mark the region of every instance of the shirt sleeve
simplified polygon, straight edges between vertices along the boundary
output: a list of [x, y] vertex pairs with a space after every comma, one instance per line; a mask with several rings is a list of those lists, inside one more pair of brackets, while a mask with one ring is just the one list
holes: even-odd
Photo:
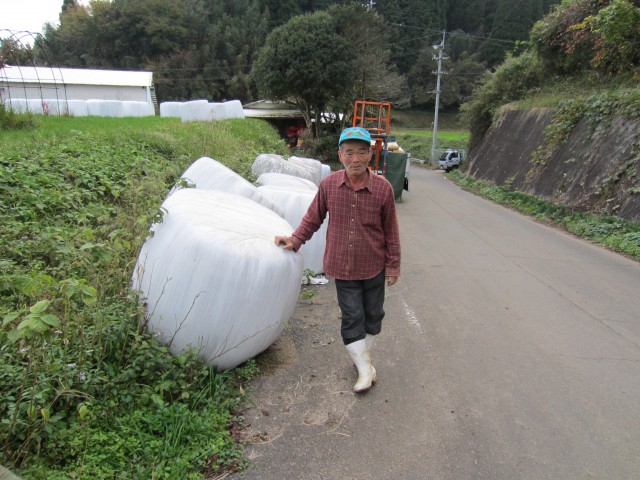
[[399, 229], [394, 194], [390, 187], [387, 201], [385, 202], [383, 222], [383, 227], [385, 239], [385, 254], [386, 258], [385, 267], [385, 276], [400, 276], [400, 264], [401, 254]]

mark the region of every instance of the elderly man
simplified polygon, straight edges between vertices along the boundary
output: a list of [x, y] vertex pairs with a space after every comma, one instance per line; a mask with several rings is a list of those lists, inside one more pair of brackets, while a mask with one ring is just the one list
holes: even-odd
[[358, 379], [354, 386], [354, 393], [366, 392], [377, 381], [377, 372], [371, 363], [370, 350], [374, 336], [380, 333], [385, 313], [383, 308], [385, 291], [385, 283], [390, 286], [395, 284], [400, 274], [400, 242], [393, 187], [385, 178], [374, 173], [368, 167], [371, 157], [371, 138], [369, 132], [359, 126], [344, 129], [339, 138], [338, 156], [345, 169], [333, 173], [322, 180], [316, 195], [300, 224], [290, 237], [276, 235], [275, 243], [295, 252], [318, 230], [329, 213], [329, 220], [323, 266], [326, 274], [335, 278], [337, 297], [342, 316], [341, 335], [346, 348], [358, 371]]

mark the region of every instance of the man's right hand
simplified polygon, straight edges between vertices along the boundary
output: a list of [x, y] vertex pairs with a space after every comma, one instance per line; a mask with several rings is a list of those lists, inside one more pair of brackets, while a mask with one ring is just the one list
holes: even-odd
[[292, 250], [294, 249], [294, 245], [292, 241], [291, 242], [291, 237], [281, 236], [276, 236], [275, 238], [275, 242], [276, 246], [283, 246], [284, 250]]

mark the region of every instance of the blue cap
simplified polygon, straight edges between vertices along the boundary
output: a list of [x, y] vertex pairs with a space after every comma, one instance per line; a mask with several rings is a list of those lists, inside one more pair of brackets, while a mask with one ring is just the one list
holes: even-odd
[[366, 142], [370, 147], [371, 141], [371, 137], [368, 131], [360, 127], [350, 127], [343, 130], [340, 136], [339, 141], [339, 146], [345, 141], [353, 140]]

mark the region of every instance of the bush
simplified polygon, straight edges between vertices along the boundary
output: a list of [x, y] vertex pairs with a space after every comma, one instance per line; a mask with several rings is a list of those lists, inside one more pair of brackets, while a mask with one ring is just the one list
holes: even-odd
[[0, 103], [0, 130], [12, 130], [31, 129], [36, 126], [36, 121], [34, 115], [30, 113], [16, 113], [11, 109], [6, 107], [4, 104]]
[[308, 129], [306, 129], [303, 134], [303, 148], [304, 156], [319, 160], [324, 163], [334, 164], [339, 161], [337, 155], [339, 134], [327, 133], [321, 133], [314, 139]]
[[544, 74], [542, 66], [539, 62], [537, 56], [530, 51], [527, 51], [516, 57], [509, 56], [501, 66], [492, 74], [487, 75], [481, 87], [476, 90], [469, 101], [461, 106], [462, 119], [471, 133], [470, 148], [472, 148], [490, 126], [498, 110], [502, 105], [519, 100], [543, 84]]
[[129, 287], [134, 263], [164, 197], [187, 166], [202, 155], [217, 158], [235, 171], [248, 172], [254, 158], [265, 151], [284, 152], [275, 130], [260, 120], [183, 124], [176, 120], [155, 118], [129, 119], [43, 117], [33, 132], [0, 132], [0, 232], [0, 450], [0, 464], [20, 470], [22, 478], [202, 478], [205, 467], [212, 473], [239, 465], [239, 452], [228, 428], [242, 395], [238, 384], [247, 378], [240, 370], [218, 374], [191, 352], [175, 356], [144, 328], [144, 309]]

